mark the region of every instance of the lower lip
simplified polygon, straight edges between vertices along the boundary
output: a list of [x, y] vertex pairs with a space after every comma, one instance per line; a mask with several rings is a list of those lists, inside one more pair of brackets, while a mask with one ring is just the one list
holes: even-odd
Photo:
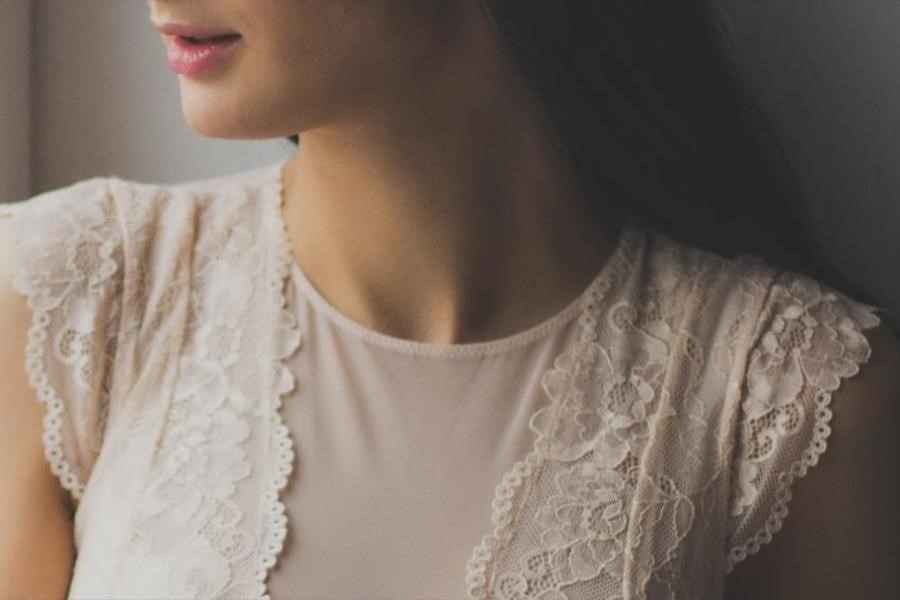
[[238, 36], [223, 38], [200, 44], [192, 44], [186, 38], [179, 36], [173, 36], [167, 51], [167, 60], [170, 67], [176, 72], [183, 75], [198, 75], [210, 70], [217, 66], [222, 64], [232, 57], [238, 48], [242, 37]]

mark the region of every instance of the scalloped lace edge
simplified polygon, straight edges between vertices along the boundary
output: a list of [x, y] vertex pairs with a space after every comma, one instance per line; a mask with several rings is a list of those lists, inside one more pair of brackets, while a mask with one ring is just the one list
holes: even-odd
[[[290, 390], [274, 393], [271, 423], [270, 449], [274, 447], [276, 459], [264, 492], [263, 517], [269, 520], [268, 527], [272, 545], [266, 545], [259, 551], [256, 576], [263, 585], [261, 600], [272, 600], [267, 589], [269, 571], [276, 566], [287, 534], [287, 523], [286, 508], [281, 496], [293, 468], [295, 453], [294, 443], [281, 413], [283, 398]], [[286, 311], [287, 299], [286, 288], [293, 258], [283, 217], [274, 220], [277, 238], [278, 268], [270, 284], [278, 290], [278, 311]], [[286, 161], [282, 160], [271, 167], [272, 173], [265, 183], [265, 199], [272, 211], [280, 211], [284, 201], [281, 169]], [[293, 375], [286, 368], [286, 362], [301, 345], [300, 341], [283, 357], [276, 354], [273, 360], [274, 373], [288, 372], [295, 386]], [[291, 329], [299, 331], [299, 326], [295, 321]]]
[[58, 477], [63, 488], [69, 491], [76, 501], [80, 501], [86, 484], [80, 479], [66, 456], [62, 446], [62, 416], [65, 410], [65, 405], [54, 387], [49, 382], [45, 363], [41, 355], [45, 348], [45, 343], [48, 337], [46, 329], [49, 323], [49, 311], [43, 310], [39, 311], [33, 310], [30, 293], [27, 302], [32, 309], [33, 317], [27, 336], [25, 368], [29, 382], [38, 395], [38, 399], [48, 407], [42, 421], [42, 440], [44, 447], [44, 456], [50, 465], [52, 473]]
[[[46, 347], [48, 337], [47, 328], [50, 323], [50, 310], [39, 310], [34, 307], [33, 298], [34, 289], [18, 290], [26, 297], [28, 306], [32, 314], [32, 320], [27, 331], [27, 340], [25, 350], [25, 370], [29, 383], [36, 393], [39, 401], [47, 406], [47, 411], [42, 420], [42, 441], [45, 458], [49, 464], [51, 471], [58, 479], [62, 487], [69, 492], [76, 503], [80, 502], [87, 482], [81, 480], [65, 453], [62, 443], [62, 429], [65, 404], [50, 381], [42, 354]], [[0, 217], [5, 216], [15, 219], [19, 214], [16, 206], [0, 208]], [[104, 186], [104, 193], [109, 194], [108, 179], [101, 179]], [[116, 271], [121, 270], [121, 265], [116, 264]]]
[[[762, 547], [771, 542], [774, 536], [781, 528], [789, 513], [789, 506], [793, 493], [791, 487], [794, 481], [803, 478], [811, 467], [818, 464], [819, 458], [827, 449], [831, 428], [828, 423], [832, 420], [833, 414], [830, 408], [833, 393], [840, 389], [842, 383], [858, 374], [862, 366], [870, 360], [872, 351], [868, 336], [862, 335], [867, 348], [865, 357], [852, 361], [853, 371], [840, 377], [838, 385], [834, 390], [819, 390], [816, 395], [816, 407], [813, 439], [803, 452], [800, 459], [793, 462], [788, 470], [779, 475], [780, 484], [775, 494], [776, 499], [764, 524], [743, 545], [731, 547], [726, 554], [726, 566], [725, 575], [730, 574], [738, 563], [759, 552]], [[863, 310], [873, 317], [872, 321], [860, 325], [860, 334], [875, 328], [882, 322], [873, 306], [861, 305]]]

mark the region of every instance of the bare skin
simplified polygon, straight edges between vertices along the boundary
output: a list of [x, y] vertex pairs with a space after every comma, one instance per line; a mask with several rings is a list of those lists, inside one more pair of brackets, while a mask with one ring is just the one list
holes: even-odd
[[149, 2], [152, 20], [210, 24], [243, 34], [242, 56], [219, 72], [197, 78], [180, 76], [185, 119], [206, 136], [249, 139], [301, 134], [301, 150], [285, 165], [285, 215], [294, 255], [313, 285], [341, 312], [373, 330], [407, 339], [438, 343], [463, 343], [499, 338], [533, 326], [566, 306], [584, 289], [610, 255], [619, 232], [611, 225], [588, 219], [574, 172], [550, 125], [514, 67], [479, 3], [411, 0], [287, 2], [253, 0], [184, 2], [160, 0]]
[[[0, 330], [3, 342], [0, 346], [0, 483], [0, 545], [0, 598], [33, 599], [64, 598], [69, 587], [75, 555], [73, 514], [76, 504], [51, 471], [45, 458], [42, 440], [42, 421], [47, 410], [28, 383], [25, 370], [25, 347], [28, 326], [31, 322], [30, 310], [22, 297], [12, 290], [7, 260], [0, 260]], [[7, 218], [0, 218], [0, 257], [8, 257]]]

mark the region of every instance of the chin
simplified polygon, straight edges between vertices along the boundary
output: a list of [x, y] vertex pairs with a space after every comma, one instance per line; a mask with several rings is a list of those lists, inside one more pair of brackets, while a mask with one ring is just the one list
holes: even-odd
[[279, 137], [279, 130], [262, 127], [252, 127], [245, 123], [241, 124], [239, 119], [220, 117], [213, 118], [209, 115], [197, 117], [185, 112], [185, 121], [188, 127], [200, 136], [213, 139], [234, 140], [264, 140]]

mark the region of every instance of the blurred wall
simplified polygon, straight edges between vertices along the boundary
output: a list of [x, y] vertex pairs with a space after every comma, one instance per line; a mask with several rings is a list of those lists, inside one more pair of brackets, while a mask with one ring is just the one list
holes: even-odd
[[810, 203], [807, 211], [822, 251], [839, 270], [900, 317], [900, 171], [895, 164], [900, 148], [900, 2], [876, 0], [712, 0], [731, 30], [742, 69], [766, 111], [772, 116]]
[[31, 172], [31, 64], [29, 57], [31, 38], [31, 4], [26, 0], [0, 0], [0, 201], [27, 196], [32, 187]]
[[140, 181], [167, 183], [229, 173], [273, 162], [286, 155], [287, 141], [235, 141], [204, 138], [189, 129], [182, 118], [178, 79], [165, 62], [165, 51], [158, 32], [150, 26], [148, 5], [142, 0], [40, 0], [34, 3], [34, 42], [35, 110], [34, 145], [36, 149], [33, 174], [36, 189], [47, 189], [92, 176], [113, 174]]
[[[900, 2], [829, 0], [710, 0], [730, 30], [741, 69], [774, 121], [809, 198], [809, 216], [824, 252], [838, 268], [880, 302], [900, 315], [900, 171], [892, 165], [900, 144]], [[177, 78], [167, 67], [158, 34], [150, 26], [144, 0], [41, 0], [33, 3], [31, 105], [36, 116], [28, 135], [28, 116], [4, 120], [0, 104], [0, 197], [22, 197], [26, 187], [33, 193], [96, 175], [114, 174], [140, 181], [176, 182], [233, 172], [269, 163], [293, 153], [293, 148], [284, 141], [228, 141], [203, 138], [190, 130], [182, 119]], [[0, 101], [20, 105], [27, 99], [28, 70], [21, 51], [28, 44], [25, 3], [19, 0], [0, 0]]]

